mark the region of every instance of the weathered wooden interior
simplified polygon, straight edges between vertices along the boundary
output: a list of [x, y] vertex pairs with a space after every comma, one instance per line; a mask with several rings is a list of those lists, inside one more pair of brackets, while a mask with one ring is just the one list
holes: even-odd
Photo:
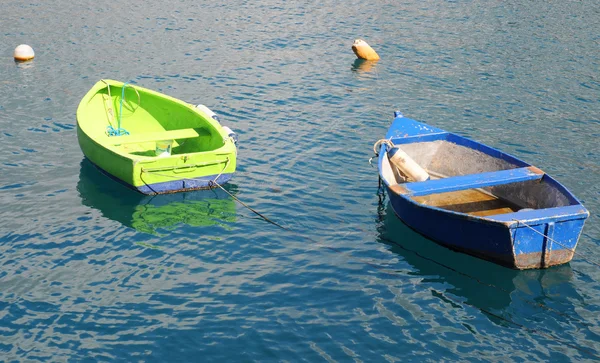
[[468, 214], [478, 216], [485, 216], [509, 213], [519, 211], [520, 207], [509, 202], [478, 189], [469, 189], [467, 190], [434, 194], [412, 197], [413, 201], [426, 205], [438, 207], [444, 209]]
[[[539, 179], [482, 187], [476, 187], [460, 190], [416, 196], [407, 195], [414, 201], [426, 205], [477, 216], [488, 216], [515, 212], [524, 209], [537, 209], [571, 205], [570, 200], [554, 186]], [[520, 168], [523, 166], [504, 159], [489, 155], [483, 152], [444, 140], [399, 145], [409, 156], [429, 173], [432, 179], [446, 178]], [[401, 191], [403, 183], [408, 182], [396, 168], [389, 163], [388, 158], [383, 158], [382, 165], [382, 175], [391, 187], [399, 185], [391, 190]]]

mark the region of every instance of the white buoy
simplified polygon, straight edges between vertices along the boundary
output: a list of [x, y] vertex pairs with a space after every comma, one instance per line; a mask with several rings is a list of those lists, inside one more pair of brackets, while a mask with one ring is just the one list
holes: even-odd
[[17, 46], [14, 51], [14, 57], [15, 61], [27, 61], [33, 59], [35, 55], [33, 50], [30, 46], [25, 44], [20, 44], [22, 45]]
[[352, 49], [357, 57], [361, 59], [374, 61], [380, 59], [379, 55], [370, 47], [368, 43], [361, 39], [356, 39], [352, 45]]

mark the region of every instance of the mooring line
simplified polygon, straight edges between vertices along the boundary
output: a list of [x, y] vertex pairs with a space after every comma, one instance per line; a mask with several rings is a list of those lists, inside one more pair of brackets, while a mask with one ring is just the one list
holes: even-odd
[[[354, 257], [350, 256], [343, 251], [335, 247], [330, 246], [323, 244], [308, 236], [302, 235], [305, 239], [306, 238], [311, 241], [314, 245], [331, 250], [345, 256], [350, 260], [354, 260], [359, 262], [373, 267], [384, 273], [396, 276], [398, 276], [398, 272], [393, 270], [388, 269], [379, 265], [375, 263]], [[236, 201], [257, 215], [265, 221], [274, 225], [284, 230], [301, 235], [300, 232], [287, 227], [285, 227], [275, 222], [270, 219], [249, 206], [227, 190], [214, 180], [209, 182], [209, 186], [212, 182], [213, 185], [218, 187], [224, 191]]]
[[[390, 239], [381, 236], [378, 238], [391, 243], [401, 248], [414, 254], [420, 258], [424, 259], [472, 280], [481, 285], [490, 287], [506, 293], [510, 293], [512, 292], [496, 285], [484, 282], [473, 276], [455, 269], [449, 266], [435, 260], [422, 255], [418, 252], [407, 248]], [[533, 306], [547, 310], [565, 318], [569, 320], [577, 322], [582, 325], [587, 327], [592, 326], [587, 323], [546, 305], [517, 296], [518, 298], [527, 303]], [[243, 202], [238, 198], [232, 194], [215, 181], [213, 181], [214, 184], [223, 190], [235, 200], [242, 205], [266, 221], [282, 229], [294, 232], [292, 229], [284, 227], [268, 218]], [[369, 265], [387, 274], [398, 275], [397, 271], [390, 270], [374, 263], [360, 259], [358, 259], [359, 262]], [[341, 254], [345, 255], [351, 259], [357, 260], [355, 257], [348, 256], [342, 251], [334, 247], [323, 244], [309, 237], [305, 236], [315, 244]]]
[[[448, 298], [459, 304], [471, 306], [485, 314], [493, 316], [527, 332], [539, 335], [555, 341], [558, 343], [563, 344], [595, 358], [600, 358], [597, 354], [584, 348], [579, 347], [573, 344], [556, 337], [551, 334], [533, 328], [529, 328], [524, 325], [467, 302], [457, 300], [437, 291], [432, 289], [440, 295]], [[303, 236], [319, 246], [326, 248], [339, 253], [352, 260], [356, 260], [364, 264], [371, 266], [384, 273], [397, 276], [400, 274], [397, 271], [391, 270], [374, 263], [353, 257], [336, 248], [325, 245], [307, 236]], [[219, 187], [239, 203], [266, 221], [282, 229], [293, 232], [300, 233], [291, 229], [284, 227], [268, 218], [246, 204], [228, 191], [215, 181], [211, 181], [215, 186]], [[410, 250], [418, 256], [433, 262], [467, 277], [474, 279], [481, 284], [486, 284], [467, 274], [458, 271], [452, 268], [425, 257], [414, 251]], [[571, 317], [544, 305], [540, 304], [538, 306], [554, 311], [558, 314], [572, 320]], [[487, 283], [486, 285], [500, 289], [504, 291], [508, 291]], [[387, 240], [405, 249], [404, 247], [397, 244], [396, 242]]]
[[236, 201], [260, 217], [267, 222], [272, 224], [284, 230], [289, 230], [289, 229], [275, 222], [270, 219], [249, 206], [234, 195], [232, 194], [228, 191], [222, 186], [214, 180], [210, 181], [209, 182], [209, 186], [213, 187], [216, 186], [223, 190], [225, 192]]
[[[534, 328], [529, 328], [524, 325], [467, 302], [463, 301], [459, 301], [435, 290], [431, 289], [440, 295], [448, 298], [459, 304], [470, 306], [488, 315], [493, 316], [527, 332], [548, 338], [569, 347], [595, 358], [600, 358], [599, 355], [585, 348], [579, 347], [553, 335]], [[334, 247], [325, 245], [307, 236], [303, 236], [318, 246], [326, 248], [338, 253], [344, 256], [350, 260], [354, 260], [372, 267], [384, 273], [396, 276], [398, 276], [400, 272], [385, 268], [377, 264], [351, 256], [340, 250]], [[404, 247], [394, 241], [379, 237], [415, 254], [419, 257], [430, 261], [464, 276], [474, 280], [480, 284], [495, 288], [510, 293], [510, 291], [491, 284], [485, 283], [476, 278], [452, 268]], [[255, 210], [225, 189], [225, 188], [215, 181], [211, 181], [209, 185], [218, 187], [224, 191], [236, 201], [266, 221], [282, 229], [296, 233], [301, 233], [289, 228], [284, 227]], [[576, 321], [585, 326], [591, 326], [557, 310], [537, 302], [535, 306], [550, 310], [570, 320]], [[527, 302], [532, 303], [526, 299], [522, 299]]]
[[[496, 285], [484, 282], [473, 276], [455, 269], [447, 265], [435, 260], [422, 255], [418, 252], [405, 247], [391, 239], [379, 236], [379, 238], [414, 254], [420, 258], [431, 262], [472, 280], [481, 285], [490, 287], [506, 293], [510, 293], [512, 292]], [[228, 191], [215, 181], [210, 182], [211, 183], [220, 188], [239, 203], [266, 221], [282, 229], [294, 232], [292, 229], [284, 227], [265, 216], [249, 206]], [[591, 326], [590, 324], [574, 318], [570, 315], [548, 306], [541, 303], [535, 302], [524, 298], [518, 297], [523, 301], [535, 307], [545, 309], [570, 320], [575, 321], [585, 326]], [[361, 263], [369, 265], [378, 269], [379, 270], [388, 274], [398, 275], [397, 271], [391, 271], [371, 262], [363, 260], [359, 260]], [[337, 248], [325, 245], [309, 237], [304, 236], [317, 245], [345, 255], [345, 253]], [[349, 258], [357, 260], [354, 256]]]

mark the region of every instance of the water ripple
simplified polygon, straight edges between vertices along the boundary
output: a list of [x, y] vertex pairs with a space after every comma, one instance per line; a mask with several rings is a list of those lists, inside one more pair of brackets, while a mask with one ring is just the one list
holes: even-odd
[[[568, 265], [540, 271], [513, 271], [445, 249], [413, 232], [397, 219], [377, 189], [377, 170], [368, 164], [374, 142], [384, 135], [394, 110], [505, 150], [551, 173], [576, 194], [591, 212], [577, 247], [587, 259], [600, 261], [599, 121], [596, 45], [599, 7], [594, 2], [562, 3], [407, 2], [400, 5], [378, 1], [354, 4], [325, 1], [317, 4], [285, 3], [148, 3], [132, 12], [129, 5], [86, 1], [75, 4], [5, 1], [0, 22], [22, 30], [3, 32], [7, 45], [26, 42], [34, 47], [37, 59], [29, 63], [0, 62], [0, 117], [2, 146], [0, 258], [0, 352], [7, 361], [87, 360], [148, 361], [193, 360], [296, 361], [399, 361], [480, 360], [565, 361], [598, 359], [600, 291], [598, 268], [578, 256]], [[75, 112], [82, 95], [100, 78], [126, 79], [192, 103], [209, 105], [240, 137], [238, 172], [226, 190], [287, 229], [266, 223], [220, 190], [150, 197], [139, 195], [101, 174], [85, 160], [77, 144]], [[350, 47], [354, 38], [364, 37], [383, 57], [378, 63], [356, 61]]]

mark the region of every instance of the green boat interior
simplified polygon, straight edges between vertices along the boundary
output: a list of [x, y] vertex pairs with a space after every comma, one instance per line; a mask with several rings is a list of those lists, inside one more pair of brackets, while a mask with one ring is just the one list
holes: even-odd
[[[106, 114], [107, 124], [89, 125], [95, 129], [92, 133], [106, 135], [105, 142], [123, 152], [135, 155], [152, 157], [156, 156], [156, 143], [162, 141], [171, 141], [171, 154], [184, 154], [211, 151], [223, 146], [224, 142], [218, 131], [203, 116], [197, 113], [190, 107], [173, 102], [165, 102], [165, 99], [154, 94], [126, 86], [122, 103], [122, 87], [111, 86], [101, 89], [90, 101], [88, 107], [96, 113]], [[129, 134], [120, 136], [109, 136], [106, 130], [108, 126], [115, 130], [119, 128], [125, 129]]]

